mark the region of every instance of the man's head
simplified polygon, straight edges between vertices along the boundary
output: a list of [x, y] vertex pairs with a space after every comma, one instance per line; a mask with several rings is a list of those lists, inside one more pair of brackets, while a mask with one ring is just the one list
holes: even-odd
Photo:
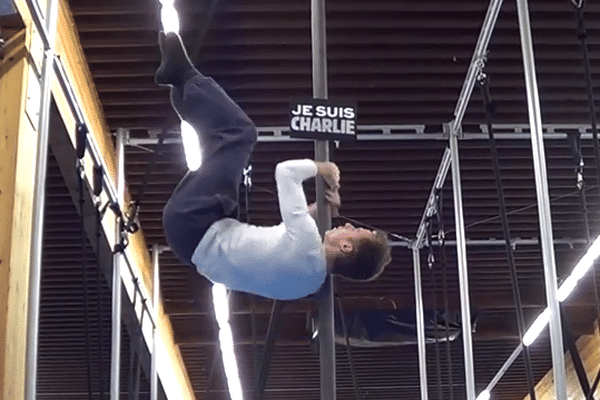
[[385, 267], [391, 260], [391, 250], [385, 232], [378, 230], [369, 230], [362, 228], [356, 228], [348, 223], [343, 226], [337, 227], [325, 233], [324, 244], [328, 266], [328, 270], [332, 273], [351, 280], [368, 281], [376, 279], [383, 271]]

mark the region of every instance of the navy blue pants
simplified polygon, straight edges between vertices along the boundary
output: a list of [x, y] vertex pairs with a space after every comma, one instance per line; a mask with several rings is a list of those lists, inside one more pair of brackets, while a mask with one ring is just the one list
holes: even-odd
[[244, 169], [248, 162], [257, 138], [257, 131], [251, 120], [213, 80], [200, 74], [171, 90], [171, 103], [181, 119], [189, 123], [196, 131], [199, 136], [202, 158], [202, 164], [198, 170], [188, 172], [179, 183], [163, 210], [163, 225], [167, 241], [174, 252], [183, 262], [192, 265], [191, 258], [196, 247], [208, 229], [215, 221], [227, 217], [235, 217], [237, 212], [239, 191]]

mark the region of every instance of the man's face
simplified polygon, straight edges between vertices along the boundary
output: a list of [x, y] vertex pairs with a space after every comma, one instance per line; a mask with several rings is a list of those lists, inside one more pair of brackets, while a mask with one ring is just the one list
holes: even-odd
[[374, 231], [362, 228], [357, 228], [350, 224], [351, 223], [346, 223], [345, 225], [337, 227], [333, 229], [326, 232], [324, 242], [331, 245], [335, 244], [339, 244], [343, 241], [355, 242], [361, 239], [375, 239], [376, 235], [376, 231]]

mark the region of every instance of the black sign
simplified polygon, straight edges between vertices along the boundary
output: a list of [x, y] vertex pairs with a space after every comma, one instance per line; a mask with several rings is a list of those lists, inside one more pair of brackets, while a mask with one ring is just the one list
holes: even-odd
[[299, 101], [291, 103], [290, 110], [290, 137], [305, 138], [316, 140], [348, 140], [352, 141], [356, 140], [356, 106], [347, 104], [334, 103], [322, 100], [309, 100], [305, 101]]

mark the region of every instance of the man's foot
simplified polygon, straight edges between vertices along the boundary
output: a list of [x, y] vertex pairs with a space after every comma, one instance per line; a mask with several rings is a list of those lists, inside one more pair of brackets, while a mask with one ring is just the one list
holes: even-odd
[[160, 32], [159, 37], [159, 44], [161, 52], [161, 63], [155, 74], [155, 82], [159, 85], [168, 85], [177, 86], [182, 84], [188, 79], [197, 74], [197, 71], [188, 57], [184, 46], [178, 34], [173, 32]]

